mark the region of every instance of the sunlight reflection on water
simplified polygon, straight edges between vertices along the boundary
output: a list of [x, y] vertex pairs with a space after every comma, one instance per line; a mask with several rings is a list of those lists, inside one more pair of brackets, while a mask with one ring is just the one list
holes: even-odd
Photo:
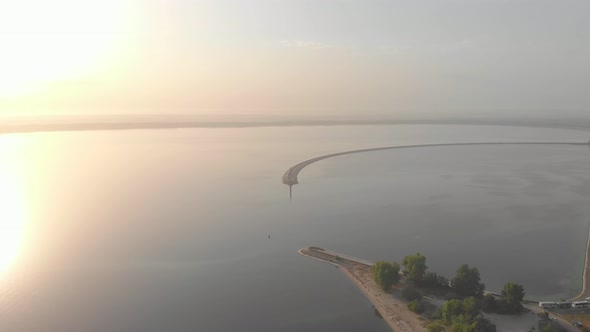
[[25, 197], [21, 183], [22, 178], [19, 165], [10, 157], [21, 148], [24, 141], [24, 136], [5, 136], [0, 138], [0, 149], [2, 152], [0, 162], [0, 273], [3, 273], [13, 265], [21, 251], [24, 241], [25, 217]]

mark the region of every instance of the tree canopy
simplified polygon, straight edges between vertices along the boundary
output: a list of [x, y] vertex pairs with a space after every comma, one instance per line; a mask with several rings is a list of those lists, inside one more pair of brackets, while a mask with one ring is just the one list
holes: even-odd
[[373, 274], [374, 278], [376, 282], [382, 289], [387, 290], [392, 286], [398, 283], [400, 279], [399, 270], [400, 272], [400, 265], [395, 262], [391, 263], [384, 261], [380, 261], [371, 267]]
[[476, 298], [472, 297], [468, 297], [463, 300], [462, 306], [463, 304], [463, 313], [468, 316], [473, 317], [477, 316], [479, 313], [479, 304]]
[[408, 308], [412, 311], [419, 314], [423, 313], [425, 309], [425, 307], [424, 303], [420, 300], [413, 300], [408, 304]]
[[503, 310], [507, 313], [517, 313], [521, 311], [522, 307], [522, 303], [525, 293], [524, 288], [522, 285], [511, 282], [505, 284], [501, 294], [501, 305]]
[[436, 320], [428, 326], [428, 331], [437, 332], [447, 331], [468, 332], [495, 332], [496, 330], [495, 325], [490, 322], [481, 315], [480, 313], [477, 299], [473, 297], [466, 297], [463, 301], [456, 299], [445, 302], [438, 312], [438, 320]]
[[438, 288], [448, 288], [449, 286], [449, 280], [445, 277], [441, 275], [439, 275], [435, 272], [426, 272], [421, 282], [419, 283], [421, 287], [437, 289]]
[[419, 253], [415, 253], [417, 254], [407, 256], [403, 259], [402, 264], [404, 267], [404, 273], [406, 274], [406, 278], [411, 281], [418, 283], [422, 281], [424, 277], [427, 268], [426, 263], [426, 257]]
[[465, 296], [472, 296], [481, 297], [485, 288], [484, 284], [480, 282], [480, 275], [479, 270], [475, 267], [470, 267], [466, 264], [462, 264], [457, 270], [456, 276], [451, 279], [451, 287], [459, 294]]
[[457, 316], [461, 315], [463, 312], [463, 304], [461, 300], [454, 299], [446, 302], [445, 302], [441, 308], [442, 320], [447, 324], [451, 324], [455, 318]]

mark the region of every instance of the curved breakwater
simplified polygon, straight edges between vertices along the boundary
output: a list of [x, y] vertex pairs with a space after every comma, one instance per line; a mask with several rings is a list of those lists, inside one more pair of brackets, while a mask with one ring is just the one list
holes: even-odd
[[329, 154], [309, 159], [299, 163], [291, 167], [283, 174], [282, 179], [283, 184], [290, 186], [295, 185], [299, 183], [298, 178], [299, 173], [306, 167], [319, 161], [340, 156], [360, 153], [380, 151], [386, 150], [403, 149], [423, 148], [434, 147], [468, 146], [487, 145], [557, 145], [580, 146], [590, 146], [590, 142], [586, 143], [566, 142], [478, 142], [476, 143], [452, 143], [430, 144], [408, 145], [402, 145], [385, 147], [371, 148], [347, 151]]

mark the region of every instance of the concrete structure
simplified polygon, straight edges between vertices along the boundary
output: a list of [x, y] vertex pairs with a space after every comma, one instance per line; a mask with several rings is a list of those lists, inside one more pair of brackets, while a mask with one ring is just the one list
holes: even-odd
[[298, 178], [299, 173], [306, 167], [309, 165], [322, 160], [335, 157], [352, 154], [379, 151], [386, 150], [419, 148], [438, 147], [461, 146], [495, 145], [553, 145], [576, 146], [588, 146], [590, 143], [560, 142], [477, 142], [475, 143], [451, 143], [431, 144], [409, 145], [394, 146], [363, 149], [347, 151], [324, 155], [303, 161], [289, 168], [282, 176], [282, 182], [290, 187], [290, 198], [292, 195], [292, 186], [299, 183]]

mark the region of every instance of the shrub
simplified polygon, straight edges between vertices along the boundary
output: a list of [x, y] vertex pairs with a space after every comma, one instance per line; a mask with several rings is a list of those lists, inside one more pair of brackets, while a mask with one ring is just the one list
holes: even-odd
[[420, 314], [424, 312], [425, 307], [423, 302], [419, 300], [413, 300], [408, 304], [408, 308], [412, 311], [416, 313]]
[[445, 326], [443, 322], [439, 320], [435, 320], [434, 322], [430, 323], [427, 327], [428, 332], [444, 332], [445, 330]]
[[414, 288], [409, 286], [403, 289], [401, 294], [403, 298], [407, 300], [408, 301], [420, 300], [422, 299], [422, 295]]

